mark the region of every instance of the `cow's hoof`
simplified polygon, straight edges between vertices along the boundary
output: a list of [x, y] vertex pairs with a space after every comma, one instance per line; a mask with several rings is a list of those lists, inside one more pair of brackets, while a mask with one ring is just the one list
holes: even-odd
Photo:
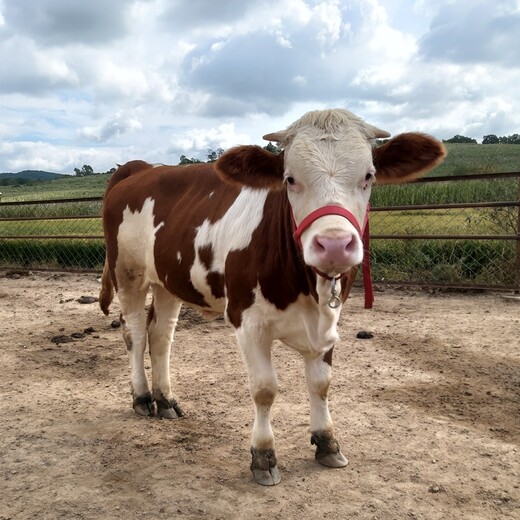
[[133, 408], [136, 414], [142, 416], [153, 416], [155, 412], [151, 394], [149, 393], [139, 397], [135, 397], [133, 400]]
[[278, 484], [281, 480], [280, 473], [276, 465], [268, 470], [253, 469], [252, 472], [254, 481], [259, 484], [265, 486], [273, 486]]
[[157, 412], [160, 417], [167, 419], [175, 419], [183, 416], [185, 414], [180, 407], [174, 399], [169, 400], [165, 399], [160, 399], [156, 401], [157, 407]]
[[274, 450], [270, 449], [259, 449], [251, 448], [252, 459], [251, 468], [254, 481], [261, 485], [268, 486], [272, 486], [278, 484], [281, 480], [280, 472], [277, 467], [277, 462]]
[[315, 457], [318, 462], [326, 467], [337, 468], [345, 467], [348, 463], [348, 461], [340, 451], [339, 444], [332, 433], [328, 431], [319, 431], [313, 433], [311, 437], [311, 444], [316, 445]]
[[344, 467], [348, 465], [348, 459], [340, 452], [336, 453], [327, 455], [321, 458], [317, 458], [317, 461], [322, 465], [331, 468], [340, 468]]

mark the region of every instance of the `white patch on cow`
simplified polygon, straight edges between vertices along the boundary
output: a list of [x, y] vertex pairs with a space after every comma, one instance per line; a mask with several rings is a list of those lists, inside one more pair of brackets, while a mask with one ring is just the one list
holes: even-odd
[[214, 191], [213, 191], [209, 193], [208, 198], [212, 198], [214, 194]]
[[[250, 244], [253, 233], [260, 223], [263, 217], [263, 210], [268, 192], [268, 190], [258, 190], [244, 187], [224, 216], [219, 220], [212, 223], [207, 219], [197, 229], [194, 245], [195, 251], [195, 261], [191, 268], [190, 273], [192, 283], [197, 290], [204, 295], [205, 300], [210, 306], [222, 310], [222, 302], [218, 300], [212, 295], [210, 287], [207, 285], [206, 278], [209, 271], [223, 274], [226, 260], [229, 252], [244, 249]], [[208, 271], [199, 259], [199, 249], [208, 246], [212, 248], [213, 256], [213, 262]]]
[[141, 281], [142, 285], [150, 282], [162, 284], [159, 279], [155, 266], [154, 255], [154, 246], [157, 231], [164, 226], [164, 222], [160, 222], [156, 227], [154, 223], [154, 209], [155, 201], [149, 196], [144, 202], [141, 209], [134, 212], [127, 206], [123, 212], [123, 218], [118, 230], [117, 240], [118, 244], [118, 255], [116, 265], [116, 272], [120, 273], [118, 279], [122, 277], [131, 278], [135, 282]]
[[[242, 327], [247, 329], [253, 327], [259, 323], [268, 331], [268, 335], [274, 340], [278, 339], [297, 351], [306, 358], [313, 359], [323, 356], [339, 339], [337, 327], [342, 305], [336, 309], [329, 308], [328, 304], [331, 294], [331, 282], [321, 277], [317, 277], [318, 302], [302, 294], [295, 302], [282, 311], [265, 299], [259, 286], [255, 289], [255, 304], [242, 313]], [[336, 288], [340, 291], [340, 284], [338, 280]]]
[[180, 251], [178, 251], [176, 257], [177, 255], [177, 260], [180, 265], [182, 261], [182, 256]]

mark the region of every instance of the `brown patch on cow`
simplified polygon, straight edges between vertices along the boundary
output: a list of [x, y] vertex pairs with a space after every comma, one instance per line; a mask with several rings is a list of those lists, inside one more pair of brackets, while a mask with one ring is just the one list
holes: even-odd
[[342, 302], [345, 303], [349, 295], [356, 278], [358, 271], [358, 265], [350, 268], [342, 282], [341, 295]]
[[334, 346], [331, 349], [327, 351], [323, 357], [323, 361], [327, 364], [332, 367], [332, 359]]
[[101, 287], [99, 297], [99, 304], [101, 309], [107, 317], [109, 313], [109, 308], [114, 296], [114, 287], [107, 260], [105, 260], [101, 281]]
[[447, 153], [442, 143], [430, 136], [419, 133], [403, 133], [391, 139], [381, 146], [373, 149], [373, 158], [376, 171], [377, 184], [396, 184], [411, 181], [426, 173], [441, 163], [444, 159]]
[[206, 282], [210, 288], [212, 294], [215, 298], [220, 299], [225, 297], [225, 289], [224, 291], [225, 283], [225, 278], [223, 274], [215, 271], [208, 273], [206, 277]]
[[210, 270], [213, 262], [213, 250], [211, 246], [207, 245], [202, 247], [198, 250], [199, 259], [202, 264], [208, 272]]
[[[246, 288], [240, 284], [240, 277], [230, 277], [226, 282], [228, 301], [226, 311], [229, 321], [235, 328], [239, 328], [242, 321], [242, 313], [253, 305], [255, 298], [253, 290], [254, 284], [249, 279]], [[228, 259], [231, 255], [231, 252], [228, 256]], [[234, 263], [231, 260], [231, 265]]]
[[275, 394], [271, 390], [267, 389], [262, 389], [254, 394], [254, 399], [255, 403], [259, 406], [271, 406], [275, 398]]
[[259, 146], [251, 145], [247, 146], [239, 146], [231, 149], [222, 155], [217, 161], [215, 165], [216, 170], [219, 175], [225, 182], [253, 188], [265, 189], [266, 188], [272, 189], [281, 188], [283, 184], [284, 165], [283, 152], [277, 155], [267, 151]]

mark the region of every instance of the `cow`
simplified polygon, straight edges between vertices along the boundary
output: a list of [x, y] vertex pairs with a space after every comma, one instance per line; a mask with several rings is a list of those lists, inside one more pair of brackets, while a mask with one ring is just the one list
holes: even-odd
[[[403, 133], [375, 147], [375, 140], [391, 136], [344, 109], [333, 109], [308, 112], [286, 129], [265, 135], [264, 139], [278, 143], [282, 150], [278, 156], [256, 145], [238, 146], [224, 153], [215, 163], [176, 166], [154, 165], [134, 160], [119, 167], [108, 182], [103, 207], [103, 220], [106, 251], [99, 302], [103, 312], [107, 315], [116, 290], [120, 304], [123, 335], [130, 359], [133, 408], [137, 414], [173, 419], [184, 415], [172, 392], [169, 370], [170, 348], [182, 303], [200, 310], [208, 319], [222, 313], [234, 330], [249, 377], [249, 387], [255, 411], [251, 441], [252, 479], [263, 486], [280, 483], [270, 413], [277, 390], [277, 377], [271, 361], [271, 346], [276, 339], [297, 351], [303, 358], [310, 403], [310, 432], [316, 460], [326, 467], [341, 468], [348, 464], [335, 436], [327, 398], [331, 378], [332, 352], [338, 340], [337, 321], [363, 256], [362, 230], [373, 184], [396, 184], [413, 180], [441, 163], [446, 153], [442, 143], [423, 133]], [[152, 370], [151, 392], [145, 372], [144, 351], [148, 339]], [[153, 296], [148, 312], [144, 309], [149, 289]]]

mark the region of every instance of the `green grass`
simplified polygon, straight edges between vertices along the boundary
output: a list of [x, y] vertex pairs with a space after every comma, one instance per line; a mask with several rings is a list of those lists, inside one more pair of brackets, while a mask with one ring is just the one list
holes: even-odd
[[0, 234], [3, 236], [18, 236], [23, 235], [38, 236], [75, 235], [79, 236], [84, 235], [103, 235], [102, 223], [100, 218], [93, 218], [91, 219], [74, 219], [52, 220], [24, 220], [4, 221], [0, 222]]
[[429, 240], [413, 240], [409, 241], [391, 240], [379, 240], [374, 242], [371, 254], [373, 281], [409, 282], [426, 285], [438, 283], [494, 285], [511, 287], [515, 285], [515, 243], [511, 241]]
[[75, 269], [102, 270], [105, 256], [105, 247], [102, 240], [47, 240], [0, 240], [0, 265], [7, 267], [43, 268], [52, 269]]

